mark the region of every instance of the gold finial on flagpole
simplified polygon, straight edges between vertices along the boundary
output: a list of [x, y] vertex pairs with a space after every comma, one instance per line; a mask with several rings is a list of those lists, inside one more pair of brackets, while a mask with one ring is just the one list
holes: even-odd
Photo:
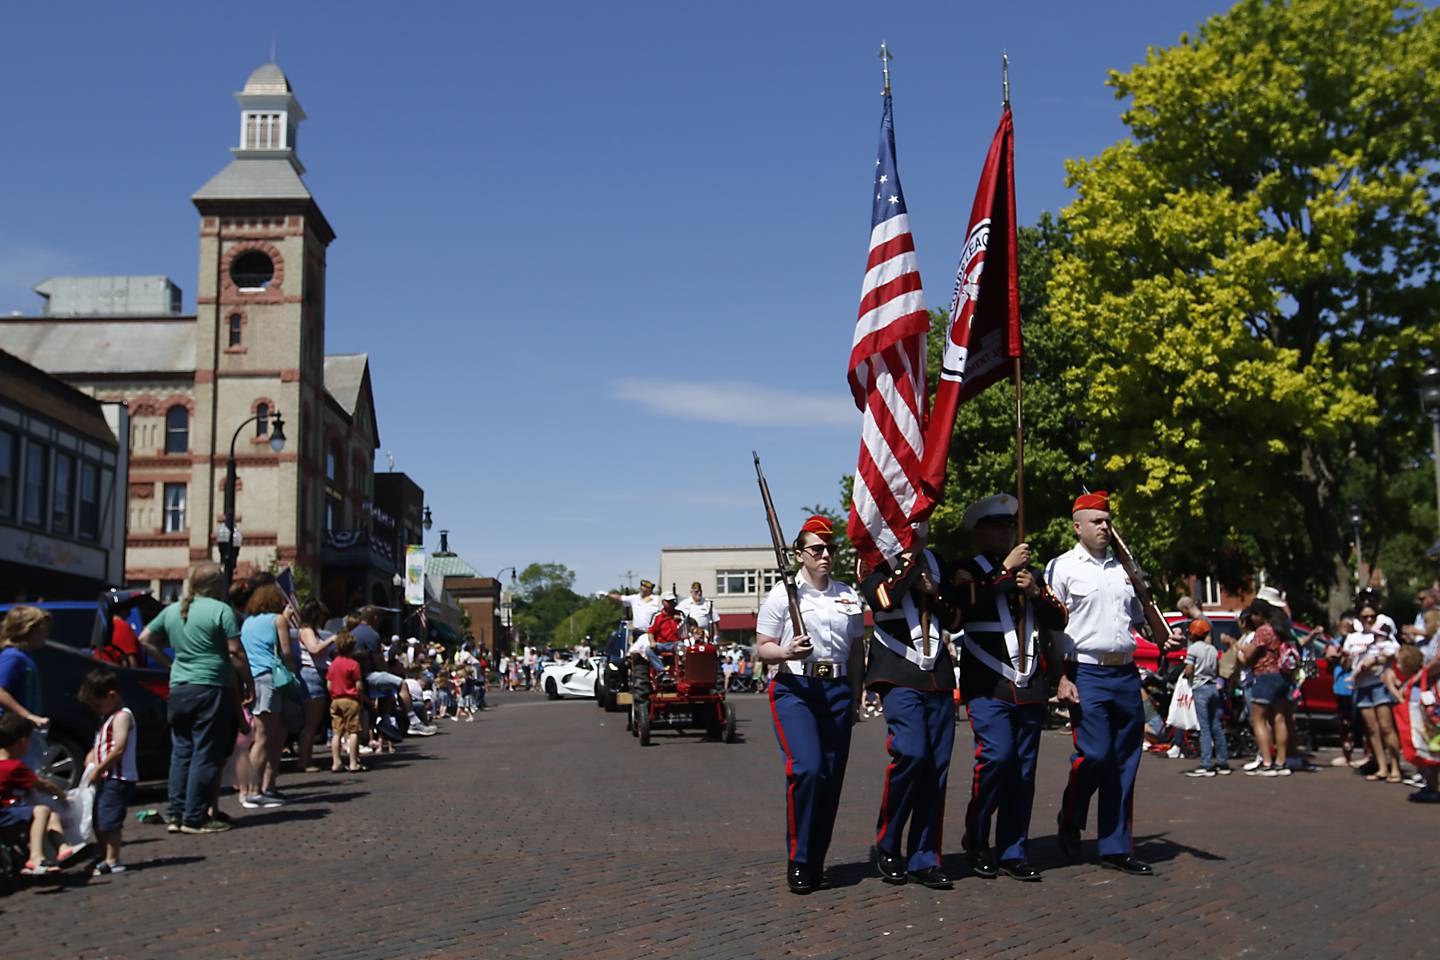
[[883, 95], [889, 96], [890, 92], [890, 80], [889, 63], [893, 58], [886, 42], [882, 40], [878, 56], [882, 63], [882, 69], [884, 81]]
[[1009, 109], [1010, 105], [1010, 93], [1009, 64], [1008, 51], [1002, 51], [1002, 78], [1003, 100], [1002, 105], [1004, 109]]

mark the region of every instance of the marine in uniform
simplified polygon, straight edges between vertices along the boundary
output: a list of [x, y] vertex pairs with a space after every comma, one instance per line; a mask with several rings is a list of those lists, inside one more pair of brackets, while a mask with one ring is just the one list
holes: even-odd
[[940, 866], [946, 786], [954, 736], [955, 714], [953, 660], [942, 635], [942, 627], [954, 629], [959, 613], [941, 598], [939, 589], [944, 580], [940, 564], [934, 553], [924, 548], [906, 552], [862, 579], [862, 591], [872, 609], [875, 629], [870, 642], [865, 686], [880, 695], [888, 729], [887, 746], [889, 757], [872, 856], [883, 880], [897, 885], [912, 881], [934, 889], [952, 889], [953, 883]]
[[[962, 612], [960, 685], [976, 744], [974, 772], [962, 843], [973, 871], [980, 877], [993, 878], [1000, 872], [1020, 881], [1038, 881], [1041, 873], [1029, 863], [1026, 848], [1033, 800], [1036, 762], [1050, 690], [1063, 674], [1063, 654], [1057, 639], [1067, 620], [1065, 607], [1043, 583], [1038, 569], [1031, 569], [1029, 544], [1016, 544], [1017, 499], [1002, 493], [976, 502], [965, 512], [961, 526], [973, 532], [977, 553], [959, 564], [953, 576], [954, 594]], [[992, 820], [995, 828], [993, 849], [990, 842]]]
[[792, 893], [808, 894], [824, 885], [824, 864], [833, 829], [848, 758], [852, 728], [862, 678], [864, 622], [863, 607], [855, 589], [829, 576], [834, 554], [834, 531], [830, 519], [818, 515], [807, 519], [793, 545], [802, 566], [795, 579], [804, 633], [796, 636], [791, 620], [785, 583], [777, 583], [760, 608], [757, 618], [756, 657], [762, 663], [779, 665], [769, 687], [771, 713], [786, 772], [786, 802], [787, 886]]
[[1071, 716], [1075, 749], [1057, 823], [1061, 848], [1072, 859], [1080, 858], [1080, 835], [1085, 826], [1091, 797], [1098, 791], [1098, 847], [1102, 866], [1137, 875], [1152, 875], [1151, 866], [1133, 857], [1132, 827], [1135, 783], [1143, 746], [1144, 716], [1139, 675], [1133, 659], [1135, 646], [1132, 628], [1144, 624], [1143, 609], [1126, 572], [1111, 550], [1110, 515], [1106, 492], [1084, 494], [1075, 500], [1072, 512], [1078, 544], [1050, 562], [1045, 571], [1049, 587], [1065, 606], [1069, 617], [1066, 629], [1066, 680], [1062, 681], [1061, 699], [1074, 699]]

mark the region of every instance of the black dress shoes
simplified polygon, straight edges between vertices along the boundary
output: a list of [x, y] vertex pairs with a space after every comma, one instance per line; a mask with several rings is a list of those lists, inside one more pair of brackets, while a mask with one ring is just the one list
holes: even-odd
[[953, 881], [937, 866], [909, 873], [909, 880], [935, 890], [953, 890]]
[[1063, 855], [1072, 860], [1079, 860], [1082, 854], [1080, 830], [1066, 826], [1063, 821], [1057, 818], [1057, 840]]
[[905, 884], [907, 879], [905, 859], [897, 854], [888, 854], [876, 846], [872, 850], [872, 855], [878, 871], [885, 882], [895, 884]]
[[996, 877], [998, 872], [995, 857], [993, 851], [987, 847], [974, 848], [966, 851], [968, 865], [976, 876], [987, 879], [992, 879]]
[[809, 866], [790, 861], [787, 868], [786, 878], [789, 891], [793, 894], [802, 895], [807, 895], [813, 892], [817, 886]]
[[1128, 874], [1142, 876], [1151, 876], [1154, 872], [1150, 865], [1131, 856], [1124, 854], [1101, 856], [1101, 867], [1117, 870]]
[[1041, 872], [1023, 859], [1007, 859], [999, 862], [998, 867], [1000, 872], [1015, 880], [1025, 882], [1037, 882], [1041, 880]]

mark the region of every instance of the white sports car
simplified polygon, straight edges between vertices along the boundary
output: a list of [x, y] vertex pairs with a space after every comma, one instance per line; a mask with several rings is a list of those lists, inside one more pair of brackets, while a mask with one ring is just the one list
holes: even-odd
[[539, 687], [552, 701], [566, 697], [575, 698], [595, 698], [598, 670], [595, 660], [588, 658], [582, 658], [577, 660], [563, 661], [547, 664], [542, 671]]

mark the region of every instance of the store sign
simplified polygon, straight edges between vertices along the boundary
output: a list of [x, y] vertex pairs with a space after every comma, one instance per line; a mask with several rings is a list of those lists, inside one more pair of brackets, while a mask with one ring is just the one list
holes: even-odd
[[0, 560], [30, 567], [34, 567], [101, 580], [105, 579], [105, 555], [101, 550], [10, 527], [0, 527]]

